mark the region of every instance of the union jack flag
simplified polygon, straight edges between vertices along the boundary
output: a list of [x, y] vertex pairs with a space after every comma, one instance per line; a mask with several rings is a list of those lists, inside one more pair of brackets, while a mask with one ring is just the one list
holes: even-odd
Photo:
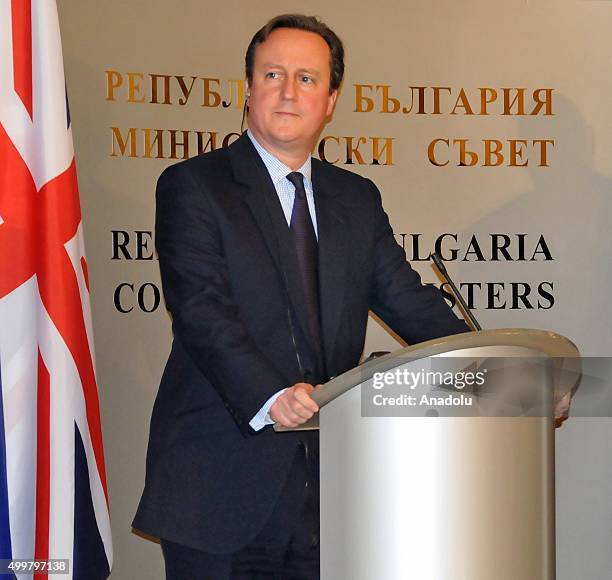
[[0, 0], [0, 467], [0, 559], [69, 559], [70, 575], [34, 574], [28, 578], [68, 578], [94, 580], [108, 577], [113, 562], [106, 479], [93, 352], [88, 279], [69, 112], [67, 102], [56, 0]]

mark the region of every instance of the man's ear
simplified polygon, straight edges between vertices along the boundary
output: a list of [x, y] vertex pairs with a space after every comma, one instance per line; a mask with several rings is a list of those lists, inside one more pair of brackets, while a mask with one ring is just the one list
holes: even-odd
[[329, 117], [332, 115], [334, 109], [338, 94], [338, 90], [333, 90], [330, 94], [328, 98], [328, 105], [326, 113], [326, 116]]
[[249, 80], [247, 79], [245, 79], [245, 85], [246, 89], [245, 92], [246, 98], [247, 100], [250, 96], [251, 89], [250, 88]]

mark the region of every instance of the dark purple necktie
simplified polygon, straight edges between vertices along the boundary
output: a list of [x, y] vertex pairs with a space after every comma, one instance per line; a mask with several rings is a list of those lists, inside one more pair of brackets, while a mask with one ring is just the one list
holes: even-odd
[[317, 355], [322, 358], [322, 349], [319, 304], [318, 279], [318, 244], [308, 206], [303, 180], [303, 175], [298, 172], [293, 172], [287, 175], [287, 179], [295, 186], [295, 195], [290, 224], [290, 228], [294, 241], [298, 260], [298, 264], [302, 279], [305, 298], [309, 327], [317, 349]]

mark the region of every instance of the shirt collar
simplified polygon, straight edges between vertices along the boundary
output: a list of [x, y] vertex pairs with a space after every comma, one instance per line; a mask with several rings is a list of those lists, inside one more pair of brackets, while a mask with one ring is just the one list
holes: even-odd
[[[249, 128], [247, 134], [261, 158], [269, 173], [275, 187], [293, 170], [282, 162], [276, 157], [265, 149], [256, 139]], [[306, 187], [311, 188], [311, 155], [309, 155], [306, 161], [297, 171], [303, 174]]]

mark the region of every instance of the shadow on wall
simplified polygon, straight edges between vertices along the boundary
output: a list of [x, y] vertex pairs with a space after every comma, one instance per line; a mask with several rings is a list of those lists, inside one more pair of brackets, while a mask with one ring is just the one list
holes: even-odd
[[[608, 289], [612, 281], [612, 181], [594, 169], [594, 132], [576, 106], [566, 96], [555, 94], [553, 116], [518, 117], [517, 139], [554, 139], [554, 146], [549, 152], [550, 167], [539, 167], [536, 159], [530, 158], [527, 168], [506, 168], [507, 173], [528, 171], [533, 188], [475, 222], [470, 232], [485, 240], [491, 233], [527, 234], [529, 241], [526, 256], [530, 259], [539, 236], [543, 235], [553, 260], [546, 260], [544, 253], [539, 253], [533, 261], [492, 263], [486, 279], [529, 281], [532, 289], [525, 299], [531, 308], [519, 300], [519, 308], [489, 312], [490, 326], [500, 326], [499, 319], [507, 326], [537, 325], [564, 334], [577, 343], [584, 356], [609, 356], [612, 351], [612, 304]], [[540, 281], [552, 282], [554, 302], [551, 308], [550, 300], [538, 295], [537, 286]], [[471, 263], [462, 263], [459, 278], [469, 279]]]

